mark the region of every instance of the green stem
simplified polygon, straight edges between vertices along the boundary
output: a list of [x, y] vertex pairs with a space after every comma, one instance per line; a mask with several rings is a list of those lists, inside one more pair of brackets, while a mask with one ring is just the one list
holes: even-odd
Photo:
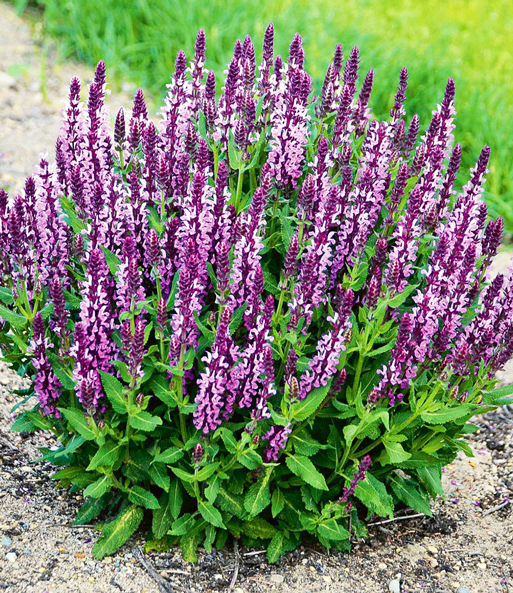
[[236, 194], [235, 205], [235, 209], [238, 215], [239, 209], [242, 191], [243, 179], [244, 175], [244, 171], [243, 169], [239, 169], [237, 185]]

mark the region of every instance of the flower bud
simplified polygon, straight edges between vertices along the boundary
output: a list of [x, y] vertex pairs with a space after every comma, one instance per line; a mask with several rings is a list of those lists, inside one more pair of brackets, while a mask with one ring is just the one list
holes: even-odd
[[201, 443], [197, 443], [194, 447], [193, 452], [193, 458], [196, 464], [198, 464], [202, 461], [204, 453], [204, 451], [203, 447]]

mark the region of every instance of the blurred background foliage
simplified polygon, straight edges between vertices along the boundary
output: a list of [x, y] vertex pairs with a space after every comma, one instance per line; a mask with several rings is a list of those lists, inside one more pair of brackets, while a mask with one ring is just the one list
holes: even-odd
[[[114, 0], [22, 0], [13, 0], [19, 11], [36, 6], [46, 34], [57, 39], [64, 57], [75, 57], [92, 64], [103, 58], [106, 62], [111, 79], [128, 78], [159, 99], [173, 69], [176, 52], [183, 48], [191, 58], [197, 29], [204, 28], [207, 35], [207, 66], [220, 75], [228, 63], [235, 39], [251, 34], [258, 52], [267, 22], [275, 22], [276, 50], [286, 57], [290, 40], [297, 30], [304, 38], [307, 67], [319, 88], [336, 43], [341, 41], [347, 56], [352, 46], [358, 45], [362, 58], [361, 81], [366, 70], [372, 66], [377, 74], [371, 103], [377, 116], [388, 113], [396, 87], [400, 68], [406, 65], [410, 76], [406, 109], [409, 116], [418, 111], [425, 128], [432, 110], [441, 99], [447, 78], [451, 75], [456, 81], [457, 137], [464, 147], [463, 168], [471, 167], [485, 142], [493, 148], [486, 194], [491, 213], [504, 215], [508, 231], [513, 232], [513, 3], [508, 0]], [[459, 178], [464, 184], [466, 174]]]

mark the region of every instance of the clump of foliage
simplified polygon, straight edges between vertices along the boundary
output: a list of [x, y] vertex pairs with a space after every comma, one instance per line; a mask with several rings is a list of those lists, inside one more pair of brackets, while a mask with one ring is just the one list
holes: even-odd
[[365, 534], [365, 521], [375, 515], [392, 518], [395, 508], [404, 504], [429, 515], [429, 499], [441, 493], [441, 469], [461, 450], [471, 453], [461, 436], [474, 430], [467, 420], [506, 401], [507, 389], [494, 389], [496, 373], [513, 353], [513, 274], [489, 279], [487, 271], [502, 238], [502, 219], [488, 220], [482, 196], [490, 149], [485, 147], [461, 192], [454, 191], [462, 148], [453, 141], [455, 85], [451, 79], [424, 136], [418, 140], [419, 118], [404, 123], [408, 71], [402, 69], [390, 117], [378, 122], [368, 108], [374, 71], [367, 72], [358, 91], [359, 52], [353, 47], [344, 63], [342, 47], [337, 45], [319, 97], [313, 96], [300, 35], [293, 37], [287, 62], [273, 52], [273, 25], [266, 30], [259, 68], [251, 38], [237, 42], [219, 99], [214, 72], [205, 70], [205, 34], [200, 30], [190, 65], [180, 51], [158, 124], [149, 119], [142, 90], [136, 93], [130, 117], [119, 111], [112, 134], [105, 100], [105, 63], [99, 63], [84, 104], [78, 79], [72, 79], [54, 166], [43, 160], [19, 197], [0, 196], [1, 343], [5, 360], [33, 382], [26, 395], [38, 397], [35, 409], [17, 415], [14, 430], [51, 429], [62, 443], [60, 449], [43, 451], [43, 458], [63, 467], [54, 477], [86, 497], [75, 522], [89, 522], [103, 513], [111, 516], [94, 548], [97, 557], [112, 553], [139, 527], [145, 513], [151, 514], [150, 540], [181, 544], [185, 559], [195, 560], [197, 545], [223, 547], [229, 534], [250, 544], [264, 541], [272, 562], [310, 536], [329, 548], [349, 549], [351, 537]]

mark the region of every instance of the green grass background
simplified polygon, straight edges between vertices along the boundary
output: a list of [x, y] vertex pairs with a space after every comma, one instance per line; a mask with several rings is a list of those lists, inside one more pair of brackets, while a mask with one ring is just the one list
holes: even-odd
[[[64, 56], [73, 56], [92, 64], [105, 58], [111, 78], [127, 77], [157, 97], [162, 96], [173, 67], [176, 51], [183, 49], [192, 57], [195, 34], [201, 26], [207, 32], [207, 65], [220, 75], [228, 62], [235, 39], [251, 34], [259, 56], [263, 31], [270, 20], [275, 24], [277, 51], [286, 56], [291, 37], [298, 30], [304, 38], [307, 67], [319, 86], [337, 41], [342, 42], [347, 56], [352, 45], [358, 45], [362, 58], [362, 75], [370, 66], [376, 70], [375, 84], [371, 103], [377, 116], [386, 114], [390, 107], [401, 66], [407, 66], [410, 76], [407, 106], [408, 115], [418, 112], [425, 128], [432, 110], [441, 99], [447, 78], [452, 75], [456, 81], [457, 137], [464, 147], [463, 167], [469, 169], [485, 142], [493, 148], [486, 194], [491, 213], [504, 215], [508, 231], [513, 232], [513, 71], [513, 2], [509, 0], [237, 0], [36, 0], [42, 11], [45, 32], [58, 40]], [[22, 11], [28, 0], [13, 0]], [[466, 171], [459, 181], [465, 182]]]

